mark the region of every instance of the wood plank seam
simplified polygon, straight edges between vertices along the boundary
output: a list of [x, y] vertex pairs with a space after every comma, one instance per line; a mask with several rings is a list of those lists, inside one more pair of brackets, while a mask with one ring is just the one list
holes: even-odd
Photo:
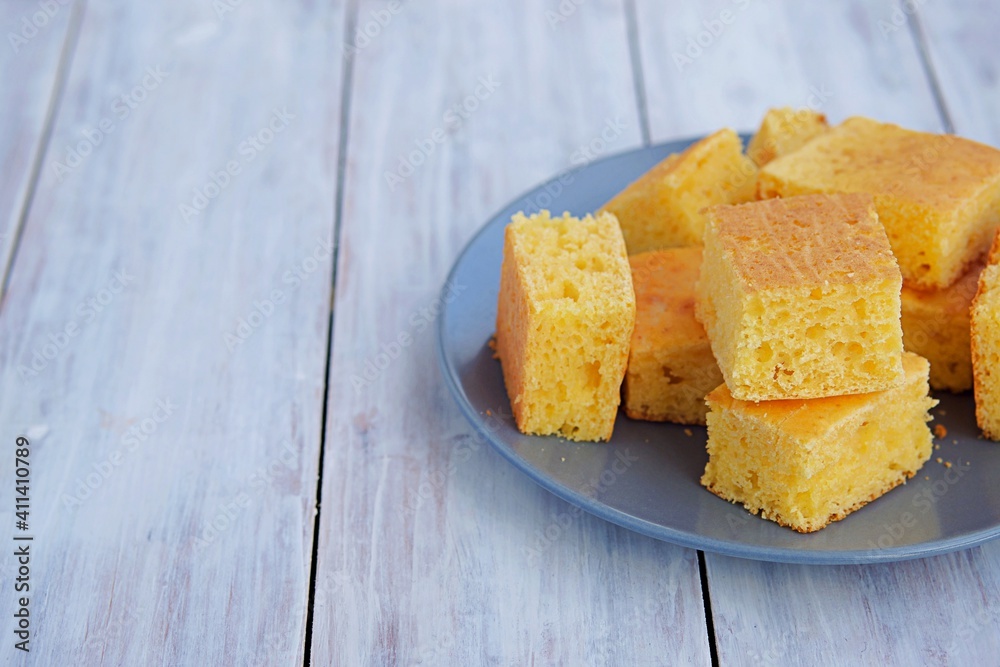
[[56, 75], [40, 138], [31, 164], [29, 180], [15, 227], [10, 233], [13, 237], [7, 263], [3, 270], [3, 276], [0, 282], [0, 312], [2, 312], [13, 267], [15, 263], [23, 229], [29, 214], [41, 173], [42, 165], [47, 154], [56, 115], [60, 106], [68, 77], [68, 73], [78, 40], [83, 20], [85, 2], [81, 0], [71, 7], [69, 24], [60, 57]]
[[940, 85], [939, 79], [929, 52], [926, 37], [919, 12], [919, 4], [904, 3], [904, 9], [912, 6], [912, 12], [907, 23], [917, 49], [920, 61], [928, 81], [939, 116], [946, 132], [953, 134], [956, 130]]
[[634, 85], [636, 96], [636, 104], [640, 120], [642, 140], [644, 146], [649, 146], [651, 142], [647, 98], [645, 87], [645, 76], [643, 72], [640, 41], [638, 35], [638, 21], [635, 0], [625, 0], [625, 12], [627, 23], [627, 38]]
[[[332, 239], [334, 250], [331, 260], [329, 318], [327, 334], [323, 392], [321, 414], [320, 440], [316, 480], [312, 548], [306, 606], [306, 614], [303, 657], [303, 666], [307, 667], [311, 664], [312, 638], [317, 591], [317, 584], [324, 461], [326, 443], [330, 380], [335, 319], [335, 305], [340, 233], [344, 207], [344, 192], [351, 105], [351, 94], [353, 87], [354, 57], [358, 52], [357, 44], [351, 41], [351, 36], [355, 34], [358, 18], [358, 0], [348, 0], [344, 28], [344, 47], [341, 52], [341, 90], [338, 149]], [[319, 593], [324, 594], [328, 587], [324, 587]]]

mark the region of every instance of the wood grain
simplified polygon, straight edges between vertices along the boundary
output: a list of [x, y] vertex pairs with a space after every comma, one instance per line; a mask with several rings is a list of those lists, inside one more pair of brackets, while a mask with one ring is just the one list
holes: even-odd
[[74, 12], [74, 2], [64, 0], [63, 4], [55, 1], [43, 11], [36, 3], [0, 3], [0, 24], [5, 42], [0, 48], [0, 98], [4, 105], [4, 122], [0, 134], [0, 162], [4, 170], [0, 183], [0, 276], [4, 275], [16, 240], [18, 227], [28, 199], [37, 164], [44, 149], [43, 138], [51, 120], [49, 111], [57, 101], [61, 56], [72, 47], [71, 17]]
[[826, 112], [835, 123], [850, 115], [867, 115], [918, 129], [940, 131], [941, 127], [911, 33], [904, 29], [882, 36], [877, 23], [891, 14], [893, 4], [877, 2], [805, 3], [790, 1], [764, 3], [747, 0], [714, 0], [704, 3], [662, 2], [655, 0], [636, 0], [640, 43], [652, 138], [656, 142], [707, 133], [728, 125], [742, 131], [754, 131], [767, 108], [776, 106], [813, 107]]
[[[940, 3], [917, 3], [918, 10], [916, 26], [925, 37], [929, 60], [936, 74], [945, 105], [952, 119], [957, 134], [996, 146], [1000, 145], [1000, 62], [997, 58], [995, 38], [1000, 27], [1000, 19], [993, 4], [980, 0], [969, 0], [943, 7]], [[914, 25], [913, 13], [903, 13], [908, 24]]]
[[[355, 59], [327, 424], [312, 661], [324, 665], [710, 664], [696, 552], [653, 541], [581, 513], [537, 487], [475, 436], [445, 389], [434, 351], [433, 319], [441, 283], [464, 242], [503, 204], [540, 181], [572, 166], [571, 161], [611, 124], [624, 125], [604, 149], [615, 152], [636, 146], [640, 139], [623, 10], [619, 2], [591, 0], [559, 15], [559, 3], [492, 1], [473, 5], [440, 0], [408, 4]], [[399, 183], [385, 174], [400, 171], [400, 161], [423, 162]], [[358, 11], [361, 25], [383, 4], [365, 1]], [[484, 99], [468, 102], [468, 117], [448, 115], [478, 90]]]
[[[221, 665], [302, 664], [329, 319], [333, 213], [340, 96], [342, 5], [305, 2], [218, 3], [165, 1], [134, 4], [94, 0], [87, 3], [81, 34], [0, 320], [0, 415], [6, 444], [25, 431], [31, 440], [33, 665]], [[0, 598], [14, 600], [12, 549], [3, 549]], [[7, 658], [14, 619], [5, 612], [0, 623]], [[0, 457], [0, 479], [11, 480], [13, 456]], [[0, 504], [2, 525], [13, 525], [10, 502]]]
[[[879, 22], [893, 26], [894, 3], [715, 3], [710, 6], [663, 12], [657, 2], [639, 2], [641, 43], [654, 139], [708, 131], [725, 124], [752, 131], [767, 106], [805, 106], [816, 89], [831, 93], [820, 107], [835, 121], [854, 114], [868, 115], [916, 128], [940, 131], [944, 126], [935, 106], [931, 82], [925, 78], [917, 43], [907, 21], [890, 30]], [[994, 543], [967, 552], [920, 561], [864, 567], [820, 567], [761, 563], [705, 554], [719, 661], [725, 665], [899, 665], [988, 664], [997, 653], [1000, 630], [1000, 544]], [[726, 8], [735, 18], [695, 61], [678, 71], [669, 57], [692, 35], [697, 35]], [[989, 41], [985, 28], [979, 44]]]

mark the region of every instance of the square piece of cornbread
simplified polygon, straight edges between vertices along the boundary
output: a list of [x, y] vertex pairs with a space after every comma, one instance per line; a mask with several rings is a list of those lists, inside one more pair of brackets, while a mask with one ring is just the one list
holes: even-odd
[[986, 267], [980, 275], [977, 294], [974, 299], [971, 314], [971, 347], [977, 422], [986, 437], [995, 440], [1000, 440], [1000, 232], [998, 232], [992, 246]]
[[672, 247], [700, 245], [704, 226], [703, 208], [711, 205], [751, 201], [755, 195], [757, 168], [743, 153], [740, 137], [732, 129], [723, 129], [694, 144], [682, 153], [669, 156], [604, 205], [602, 210], [613, 213], [620, 222], [629, 254]]
[[909, 286], [904, 280], [901, 296], [903, 340], [904, 348], [926, 358], [930, 363], [930, 385], [932, 389], [963, 392], [973, 388], [973, 380], [970, 335], [970, 308], [978, 287], [979, 276], [984, 266], [983, 261], [977, 261], [959, 280], [949, 287], [935, 290], [919, 290]]
[[749, 143], [747, 149], [747, 156], [755, 162], [758, 167], [762, 167], [772, 160], [797, 150], [815, 137], [826, 132], [829, 128], [825, 115], [811, 109], [805, 108], [796, 110], [789, 107], [771, 109], [767, 112], [758, 130]]
[[706, 332], [694, 315], [695, 285], [699, 275], [702, 255], [701, 246], [654, 251], [631, 256], [632, 279], [636, 298], [636, 319], [631, 341], [628, 366], [623, 386], [624, 408], [627, 415], [635, 419], [704, 425], [707, 411], [705, 395], [724, 381], [711, 350]]
[[912, 477], [931, 456], [933, 436], [927, 424], [930, 409], [938, 402], [928, 397], [928, 362], [915, 354], [904, 353], [905, 382], [900, 386], [884, 392], [803, 400], [752, 403], [735, 400], [724, 384], [709, 394], [708, 443], [709, 462], [700, 482], [717, 496], [742, 505], [751, 512], [803, 533], [816, 531], [854, 511]]
[[635, 299], [624, 241], [616, 218], [608, 213], [578, 219], [567, 214], [552, 218], [547, 210], [527, 218], [519, 212], [506, 227], [497, 315], [496, 348], [516, 422], [521, 432], [541, 435], [558, 434], [572, 440], [588, 441], [607, 440], [612, 435], [635, 317]]
[[900, 308], [901, 275], [869, 195], [811, 195], [712, 208], [709, 212], [696, 313], [708, 332], [711, 346], [730, 391], [736, 399], [756, 401], [860, 393], [890, 389], [902, 382]]
[[956, 281], [973, 262], [987, 250], [994, 230], [1000, 225], [1000, 150], [951, 135], [937, 135], [907, 130], [890, 124], [856, 116], [816, 138], [799, 150], [768, 163], [759, 173], [758, 194], [760, 198], [818, 193], [868, 193], [874, 195], [877, 209], [905, 279], [913, 286], [924, 289], [945, 287]]

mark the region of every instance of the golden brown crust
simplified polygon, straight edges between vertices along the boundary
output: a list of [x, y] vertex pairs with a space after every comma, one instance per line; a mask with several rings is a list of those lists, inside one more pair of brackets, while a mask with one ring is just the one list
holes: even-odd
[[694, 318], [695, 297], [694, 286], [698, 278], [702, 259], [702, 247], [697, 246], [642, 253], [629, 257], [635, 290], [637, 311], [642, 313], [643, 317], [637, 318], [632, 340], [632, 347], [642, 349], [649, 346], [659, 346], [665, 341], [676, 344], [680, 342], [699, 343], [708, 341], [704, 328]]
[[[877, 193], [888, 192], [932, 208], [952, 210], [964, 199], [974, 197], [982, 187], [984, 182], [1000, 173], [1000, 151], [984, 144], [951, 135], [940, 135], [908, 130], [890, 123], [883, 123], [862, 117], [851, 117], [797, 152], [775, 160], [762, 169], [762, 175], [774, 175], [780, 178], [798, 171], [797, 178], [830, 184], [828, 191]], [[870, 146], [878, 146], [878, 151], [862, 150]]]
[[960, 277], [987, 247], [993, 231], [1000, 223], [1000, 150], [959, 137], [918, 132], [864, 118], [851, 118], [794, 152], [769, 163], [758, 173], [757, 196], [761, 198], [818, 193], [847, 192], [872, 194], [904, 277], [912, 284], [926, 289], [947, 287]]
[[707, 411], [703, 396], [722, 382], [721, 373], [713, 356], [704, 327], [694, 318], [695, 284], [699, 275], [702, 256], [701, 246], [653, 251], [634, 255], [629, 258], [636, 298], [636, 321], [631, 340], [628, 367], [623, 388], [623, 404], [627, 417], [640, 420], [704, 425]]
[[709, 223], [716, 230], [722, 250], [728, 255], [749, 291], [798, 286], [809, 284], [819, 287], [828, 285], [873, 282], [890, 279], [902, 280], [883, 227], [879, 224], [873, 197], [865, 194], [846, 195], [808, 195], [717, 207], [709, 209]]

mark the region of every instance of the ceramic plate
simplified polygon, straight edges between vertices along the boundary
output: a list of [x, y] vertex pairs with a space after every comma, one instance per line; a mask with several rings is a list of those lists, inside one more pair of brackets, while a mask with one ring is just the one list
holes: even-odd
[[444, 377], [463, 412], [480, 434], [507, 460], [553, 494], [601, 518], [655, 538], [693, 548], [756, 560], [821, 564], [871, 563], [913, 559], [968, 548], [1000, 535], [1000, 444], [981, 440], [975, 423], [973, 395], [940, 394], [934, 424], [944, 424], [948, 431], [931, 458], [912, 480], [858, 511], [814, 534], [802, 535], [759, 518], [711, 494], [698, 483], [707, 460], [705, 428], [633, 421], [620, 414], [610, 443], [574, 443], [555, 437], [524, 436], [516, 430], [498, 363], [487, 345], [494, 331], [504, 228], [514, 212], [545, 209], [582, 215], [592, 211], [668, 154], [684, 149], [693, 141], [681, 141], [645, 148], [603, 159], [562, 175], [517, 199], [487, 223], [458, 257], [443, 293], [444, 308], [439, 321], [438, 342]]

